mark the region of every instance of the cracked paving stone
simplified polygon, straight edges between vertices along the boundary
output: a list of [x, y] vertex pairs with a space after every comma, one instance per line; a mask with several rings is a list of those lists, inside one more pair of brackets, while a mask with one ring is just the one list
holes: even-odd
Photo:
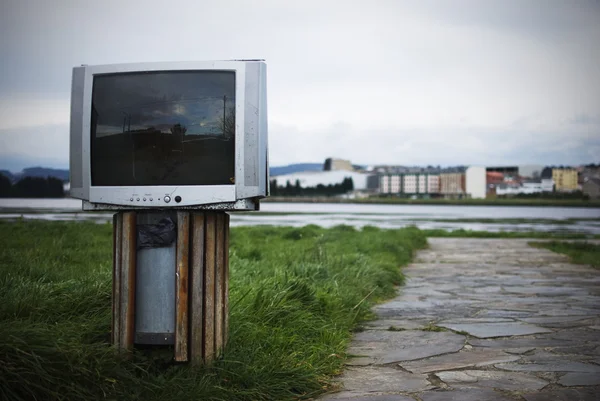
[[560, 384], [567, 387], [576, 386], [591, 386], [600, 385], [600, 373], [590, 373], [570, 372], [562, 376], [558, 382]]
[[600, 393], [598, 389], [590, 389], [586, 388], [578, 389], [561, 389], [549, 391], [543, 391], [536, 393], [523, 394], [522, 397], [527, 401], [596, 401], [600, 401]]
[[412, 321], [403, 319], [404, 320], [396, 319], [383, 319], [364, 323], [364, 326], [368, 329], [387, 330], [391, 327], [398, 330], [413, 330], [420, 329], [428, 325], [428, 320], [416, 320]]
[[520, 318], [532, 316], [531, 312], [522, 311], [508, 310], [494, 310], [492, 309], [490, 310], [483, 311], [478, 314], [478, 317], [487, 318], [493, 317], [500, 318]]
[[493, 339], [469, 339], [468, 343], [475, 347], [480, 347], [496, 349], [501, 349], [508, 348], [512, 349], [523, 348], [534, 348], [557, 347], [565, 346], [566, 347], [577, 345], [581, 345], [573, 339], [556, 339], [544, 337], [540, 337], [538, 338], [515, 338]]
[[500, 363], [495, 365], [497, 368], [510, 371], [533, 372], [573, 372], [596, 373], [600, 373], [600, 366], [586, 363], [558, 360], [559, 359], [551, 361], [541, 361], [533, 363], [526, 363], [522, 364], [514, 363]]
[[476, 370], [466, 370], [462, 371], [439, 372], [435, 374], [448, 385], [455, 388], [466, 387], [475, 387], [492, 388], [504, 390], [519, 391], [538, 390], [550, 384], [546, 381], [538, 378], [534, 376], [522, 373]]
[[414, 401], [414, 398], [402, 395], [392, 394], [383, 394], [362, 396], [358, 396], [351, 392], [344, 391], [344, 392], [328, 395], [320, 399], [324, 401], [330, 400], [341, 401]]
[[438, 324], [461, 324], [482, 323], [502, 323], [515, 322], [515, 318], [509, 318], [487, 317], [476, 317], [474, 318], [461, 318], [444, 320]]
[[425, 391], [434, 387], [427, 379], [426, 375], [415, 374], [388, 367], [364, 367], [360, 368], [348, 368], [340, 378], [343, 383], [344, 390], [351, 392], [357, 396], [363, 396], [372, 393], [392, 393]]
[[446, 391], [432, 391], [424, 393], [419, 397], [424, 401], [515, 401], [511, 398], [493, 390], [485, 389], [460, 389], [462, 390]]
[[349, 350], [350, 355], [351, 354], [372, 358], [376, 364], [383, 364], [420, 359], [432, 356], [459, 351], [464, 346], [465, 340], [465, 336], [449, 332], [438, 332], [416, 331], [410, 331], [366, 331], [356, 334], [353, 342]]
[[408, 362], [400, 364], [403, 368], [411, 372], [418, 373], [429, 373], [464, 368], [480, 367], [502, 363], [513, 362], [519, 360], [521, 356], [510, 355], [498, 350], [489, 350], [484, 349], [480, 350], [464, 351], [456, 353], [443, 355], [421, 360]]
[[590, 319], [590, 316], [541, 316], [539, 317], [518, 318], [522, 321], [531, 324], [539, 324], [541, 325], [562, 323], [568, 322], [566, 323], [581, 321]]
[[473, 336], [480, 338], [490, 338], [527, 335], [545, 333], [551, 333], [552, 330], [537, 326], [518, 322], [507, 322], [503, 323], [482, 323], [460, 324], [454, 324], [440, 323], [439, 326], [447, 328], [456, 331], [466, 332]]

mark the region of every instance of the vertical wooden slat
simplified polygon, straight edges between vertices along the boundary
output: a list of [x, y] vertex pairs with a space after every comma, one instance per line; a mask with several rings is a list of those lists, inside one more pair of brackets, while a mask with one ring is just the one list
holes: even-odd
[[223, 326], [223, 347], [227, 344], [228, 339], [229, 327], [229, 307], [228, 303], [229, 299], [229, 237], [230, 217], [228, 213], [224, 213], [224, 236], [223, 241], [224, 245], [224, 264], [223, 269], [224, 273], [223, 298], [223, 318], [224, 322]]
[[215, 212], [216, 218], [215, 252], [215, 317], [214, 321], [215, 329], [215, 355], [218, 356], [222, 350], [223, 344], [223, 307], [224, 273], [224, 225], [225, 221], [224, 216], [225, 212]]
[[216, 220], [214, 212], [205, 212], [206, 224], [205, 240], [204, 293], [204, 359], [205, 363], [209, 363], [214, 359], [215, 353], [215, 302], [214, 298], [215, 292], [215, 248]]
[[189, 212], [177, 212], [177, 234], [176, 257], [176, 274], [175, 335], [174, 360], [180, 362], [186, 362], [188, 359], [188, 311], [189, 259], [190, 217]]
[[203, 335], [204, 317], [203, 310], [204, 304], [203, 300], [204, 294], [204, 255], [205, 233], [205, 222], [204, 213], [193, 213], [191, 225], [191, 235], [190, 244], [191, 250], [189, 294], [190, 298], [190, 305], [189, 352], [189, 359], [192, 364], [201, 364], [204, 362], [203, 353]]
[[122, 218], [121, 265], [120, 292], [120, 348], [129, 350], [133, 348], [134, 337], [135, 333], [135, 287], [136, 253], [136, 220], [135, 212], [123, 212]]
[[121, 259], [122, 227], [122, 213], [116, 213], [113, 217], [113, 250], [112, 301], [111, 334], [111, 343], [119, 348], [120, 342], [120, 298]]

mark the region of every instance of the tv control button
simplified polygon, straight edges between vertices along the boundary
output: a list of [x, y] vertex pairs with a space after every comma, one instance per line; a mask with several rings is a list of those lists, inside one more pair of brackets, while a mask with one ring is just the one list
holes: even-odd
[[143, 198], [143, 201], [146, 201], [146, 198]]
[[164, 198], [164, 202], [167, 203], [169, 203], [171, 200], [170, 196], [165, 196]]
[[153, 201], [153, 198], [149, 198], [150, 201]]
[[181, 202], [182, 198], [180, 196], [176, 196], [175, 199], [175, 200], [177, 203]]
[[138, 198], [135, 200], [140, 201], [140, 198]]
[[133, 201], [134, 199], [135, 198], [130, 198], [130, 201]]

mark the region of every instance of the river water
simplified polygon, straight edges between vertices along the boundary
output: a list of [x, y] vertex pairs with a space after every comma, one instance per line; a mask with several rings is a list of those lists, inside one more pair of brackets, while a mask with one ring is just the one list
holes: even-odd
[[[563, 231], [593, 234], [600, 234], [600, 208], [532, 207], [510, 206], [462, 206], [440, 205], [397, 205], [302, 203], [266, 203], [261, 204], [261, 212], [243, 213], [232, 213], [231, 222], [232, 226], [248, 225], [274, 225], [303, 226], [309, 224], [315, 224], [326, 227], [343, 224], [359, 227], [370, 225], [385, 228], [396, 228], [414, 225], [421, 228], [461, 229], [493, 231]], [[84, 220], [91, 220], [103, 223], [111, 220], [111, 213], [81, 211], [81, 201], [68, 198], [62, 199], [0, 199], [0, 219]]]

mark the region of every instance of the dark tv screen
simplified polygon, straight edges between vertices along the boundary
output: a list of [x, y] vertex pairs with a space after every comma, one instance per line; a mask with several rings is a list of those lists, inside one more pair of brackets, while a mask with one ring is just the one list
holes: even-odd
[[91, 128], [91, 178], [93, 186], [223, 185], [234, 183], [235, 155], [235, 71], [161, 71], [149, 72], [96, 75], [93, 80]]

